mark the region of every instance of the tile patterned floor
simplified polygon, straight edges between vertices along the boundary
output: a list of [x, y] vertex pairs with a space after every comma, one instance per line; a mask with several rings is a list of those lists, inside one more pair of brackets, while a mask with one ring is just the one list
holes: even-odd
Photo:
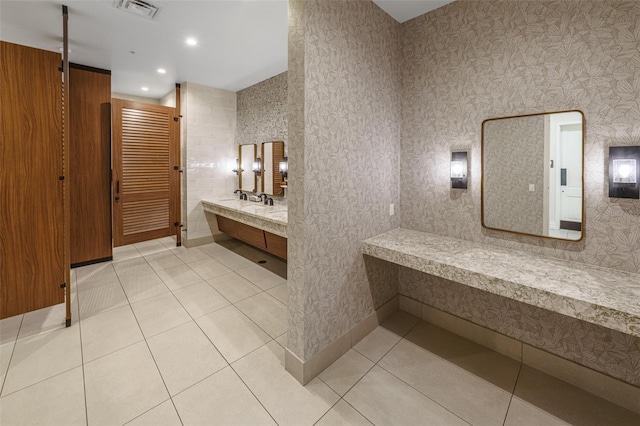
[[264, 425], [466, 425], [640, 424], [640, 416], [399, 311], [306, 386], [302, 386], [283, 369], [286, 340], [286, 265], [277, 259], [234, 241], [189, 249], [176, 247], [173, 239], [167, 238], [114, 249], [114, 261], [73, 270], [73, 325], [64, 329], [64, 304], [0, 321], [0, 425]]

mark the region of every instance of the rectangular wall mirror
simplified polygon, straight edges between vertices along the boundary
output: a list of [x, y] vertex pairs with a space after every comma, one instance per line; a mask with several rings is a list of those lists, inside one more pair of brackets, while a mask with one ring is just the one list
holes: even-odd
[[584, 114], [580, 111], [567, 111], [488, 119], [482, 123], [482, 205], [481, 210], [483, 227], [490, 229], [544, 237], [577, 241], [583, 238], [584, 184], [583, 156], [584, 146]]
[[252, 164], [256, 161], [257, 145], [253, 144], [247, 144], [243, 145], [239, 145], [239, 160], [240, 168], [238, 171], [239, 189], [245, 191], [256, 191], [256, 178], [255, 174], [252, 170]]
[[272, 142], [264, 142], [261, 146], [261, 154], [263, 171], [262, 172], [262, 186], [261, 191], [266, 194], [278, 196], [284, 194], [281, 185], [283, 181], [283, 177], [279, 170], [279, 166], [280, 162], [284, 161], [284, 141], [274, 141]]

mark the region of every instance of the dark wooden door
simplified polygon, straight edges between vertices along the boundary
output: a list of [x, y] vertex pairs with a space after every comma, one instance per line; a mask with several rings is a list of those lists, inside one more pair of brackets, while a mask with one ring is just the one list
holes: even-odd
[[176, 150], [175, 112], [174, 108], [128, 101], [113, 98], [113, 180], [114, 247], [176, 234], [180, 228], [176, 224], [176, 205], [179, 195]]
[[111, 76], [109, 71], [91, 69], [71, 64], [69, 83], [69, 116], [70, 123], [69, 142], [70, 146], [69, 171], [70, 207], [70, 249], [71, 265], [76, 266], [112, 258], [111, 172]]
[[61, 287], [68, 267], [64, 260], [64, 246], [63, 173], [62, 102], [61, 55], [50, 52], [0, 41], [0, 126], [1, 130], [0, 153], [0, 319], [64, 302], [64, 291]]

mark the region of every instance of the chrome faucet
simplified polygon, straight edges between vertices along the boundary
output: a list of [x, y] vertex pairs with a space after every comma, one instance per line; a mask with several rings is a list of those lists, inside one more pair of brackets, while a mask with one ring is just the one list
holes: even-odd
[[247, 200], [247, 196], [242, 190], [238, 189], [234, 191], [234, 194], [238, 193], [240, 194], [239, 197], [240, 200]]
[[266, 201], [269, 197], [268, 198], [268, 194], [263, 193], [256, 195], [259, 196], [261, 201], [265, 201], [266, 203]]
[[264, 201], [264, 204], [267, 205], [273, 206], [274, 204], [273, 198], [267, 196]]

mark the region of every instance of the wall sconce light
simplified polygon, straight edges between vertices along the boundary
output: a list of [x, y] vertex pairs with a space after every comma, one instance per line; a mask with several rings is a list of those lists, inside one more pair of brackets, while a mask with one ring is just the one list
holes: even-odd
[[257, 176], [261, 176], [261, 158], [257, 158], [257, 161], [253, 162], [252, 169], [252, 170]]
[[450, 175], [451, 179], [451, 187], [458, 189], [467, 189], [468, 176], [468, 172], [467, 151], [463, 152], [452, 152], [451, 157], [451, 171]]
[[235, 168], [231, 171], [237, 175], [241, 172], [245, 170], [240, 167], [240, 163], [238, 158], [236, 158], [235, 161]]
[[623, 198], [640, 199], [640, 189], [638, 184], [640, 181], [640, 146], [626, 146], [622, 147], [609, 147], [609, 197], [614, 198]]
[[279, 163], [279, 171], [283, 177], [284, 178], [286, 179], [288, 176], [288, 157], [284, 157], [284, 161], [280, 162]]

